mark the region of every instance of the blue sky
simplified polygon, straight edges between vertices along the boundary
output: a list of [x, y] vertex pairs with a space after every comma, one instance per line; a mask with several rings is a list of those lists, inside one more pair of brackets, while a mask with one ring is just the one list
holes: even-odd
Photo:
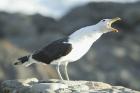
[[64, 15], [72, 8], [76, 6], [84, 5], [85, 4], [91, 2], [95, 2], [99, 1], [98, 2], [104, 1], [121, 2], [121, 3], [128, 2], [133, 2], [138, 0], [0, 0], [0, 11], [5, 11], [13, 13], [14, 12], [20, 12], [26, 14], [30, 14], [39, 13], [45, 16], [49, 16], [53, 17], [57, 19], [57, 18], [61, 18]]

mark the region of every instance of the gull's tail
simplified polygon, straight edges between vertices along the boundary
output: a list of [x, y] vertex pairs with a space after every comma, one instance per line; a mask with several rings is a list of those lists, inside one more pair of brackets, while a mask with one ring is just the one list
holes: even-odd
[[30, 56], [23, 56], [25, 57], [18, 58], [16, 62], [15, 61], [14, 65], [24, 65], [26, 67], [30, 66], [32, 63], [33, 62], [30, 62], [29, 58], [30, 60]]

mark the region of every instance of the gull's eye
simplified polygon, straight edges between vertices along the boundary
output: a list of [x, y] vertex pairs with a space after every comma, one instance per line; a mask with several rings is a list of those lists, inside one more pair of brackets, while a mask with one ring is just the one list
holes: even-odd
[[104, 23], [105, 20], [106, 19], [102, 20]]

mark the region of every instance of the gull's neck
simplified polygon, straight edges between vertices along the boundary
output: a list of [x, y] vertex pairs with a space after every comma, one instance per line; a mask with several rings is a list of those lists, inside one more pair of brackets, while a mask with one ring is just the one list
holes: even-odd
[[78, 30], [70, 35], [69, 37], [71, 42], [75, 42], [83, 40], [85, 40], [86, 39], [89, 43], [89, 41], [92, 42], [96, 41], [103, 33], [101, 32], [99, 27], [96, 25], [90, 25], [92, 26], [87, 26]]

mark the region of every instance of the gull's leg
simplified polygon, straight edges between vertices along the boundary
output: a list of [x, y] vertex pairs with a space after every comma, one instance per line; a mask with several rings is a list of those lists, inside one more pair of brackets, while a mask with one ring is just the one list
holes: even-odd
[[67, 73], [67, 68], [68, 62], [65, 62], [64, 67], [65, 72], [64, 70], [66, 78], [68, 80], [69, 80], [68, 71]]
[[63, 80], [63, 79], [60, 72], [59, 65], [60, 67], [60, 62], [58, 62], [57, 67], [58, 68], [56, 68], [60, 79]]

